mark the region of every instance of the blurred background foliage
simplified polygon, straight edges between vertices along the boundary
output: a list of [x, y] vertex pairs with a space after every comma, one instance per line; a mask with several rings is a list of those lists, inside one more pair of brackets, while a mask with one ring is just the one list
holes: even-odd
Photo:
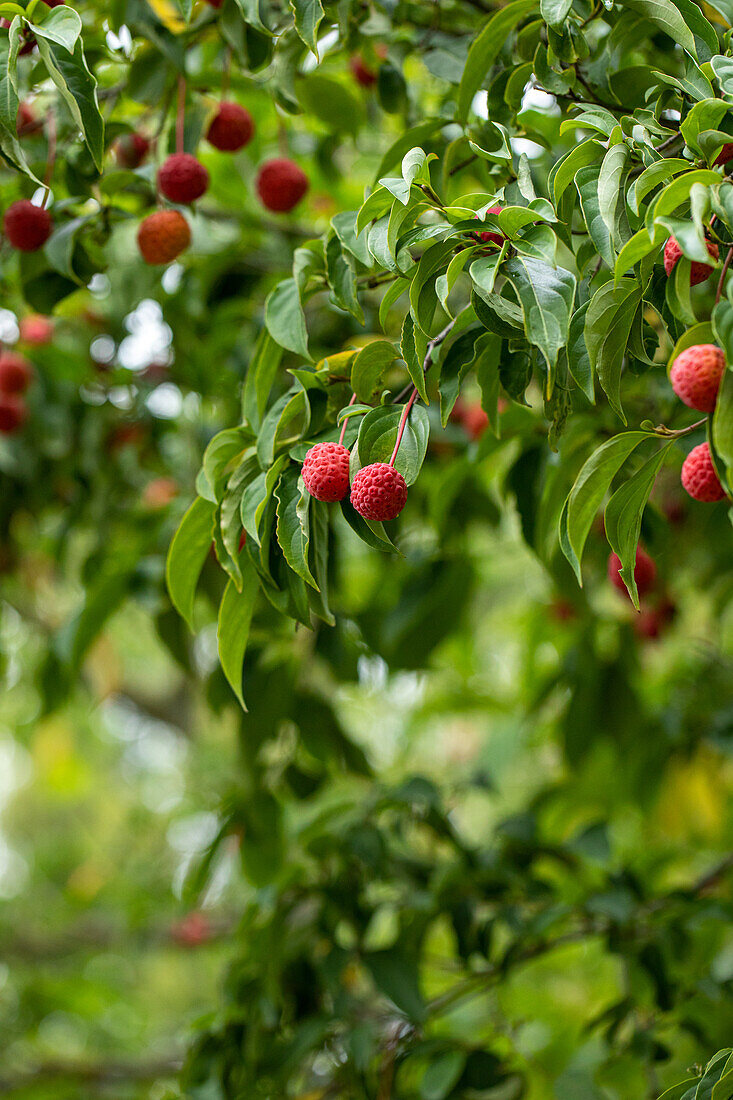
[[[313, 80], [314, 62], [290, 29], [273, 48], [244, 18], [253, 5], [178, 7], [129, 1], [82, 9], [86, 55], [99, 80], [108, 141], [136, 125], [169, 141], [173, 92], [184, 41], [189, 88], [187, 144], [194, 148], [232, 50], [230, 90], [255, 116], [256, 139], [233, 158], [199, 146], [213, 184], [193, 217], [192, 251], [163, 272], [142, 265], [134, 243], [138, 220], [154, 203], [153, 166], [118, 171], [109, 156], [101, 180], [69, 121], [61, 122], [53, 206], [84, 219], [72, 253], [20, 257], [2, 243], [0, 339], [31, 357], [37, 371], [23, 433], [0, 440], [2, 586], [0, 732], [0, 1092], [24, 1098], [362, 1098], [594, 1100], [654, 1096], [727, 1043], [733, 1028], [733, 771], [732, 610], [729, 529], [724, 512], [683, 500], [676, 476], [660, 479], [642, 533], [660, 574], [654, 600], [668, 609], [652, 626], [606, 580], [607, 544], [597, 528], [588, 544], [586, 588], [578, 589], [555, 545], [554, 513], [592, 443], [618, 428], [607, 406], [577, 409], [557, 455], [548, 450], [540, 393], [504, 408], [500, 440], [454, 423], [436, 431], [401, 531], [402, 558], [378, 555], [334, 520], [332, 597], [337, 626], [294, 630], [269, 606], [258, 608], [245, 667], [249, 713], [241, 714], [217, 664], [214, 613], [224, 582], [213, 557], [204, 567], [192, 637], [172, 609], [164, 585], [165, 550], [192, 495], [202, 452], [216, 431], [240, 421], [241, 388], [268, 291], [290, 268], [293, 246], [325, 230], [335, 212], [357, 208], [384, 152], [405, 129], [447, 110], [484, 7], [476, 3], [327, 4], [336, 35]], [[308, 169], [310, 194], [292, 218], [264, 214], [252, 191], [257, 165], [286, 150]], [[541, 178], [573, 136], [561, 137], [551, 98], [536, 93], [514, 138]], [[309, 334], [316, 359], [378, 332], [375, 295], [363, 329], [333, 306], [309, 310]], [[625, 380], [628, 418], [679, 413], [660, 371]], [[32, 54], [18, 71], [40, 118], [56, 96]], [[375, 88], [356, 83], [348, 59], [360, 53], [378, 68], [374, 45], [390, 42]], [[449, 188], [492, 192], [492, 164], [478, 160]], [[30, 313], [53, 314], [53, 341], [36, 346], [20, 332]], [[9, 169], [0, 178], [2, 206], [34, 187]], [[38, 133], [23, 142], [31, 167], [43, 175], [47, 141]], [[271, 15], [285, 27], [290, 9], [273, 3]], [[636, 47], [628, 40], [616, 63], [623, 69]], [[662, 34], [653, 49], [672, 52]]]

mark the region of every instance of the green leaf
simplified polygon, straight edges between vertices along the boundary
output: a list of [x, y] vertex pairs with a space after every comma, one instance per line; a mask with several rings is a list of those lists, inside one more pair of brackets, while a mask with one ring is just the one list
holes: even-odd
[[648, 459], [633, 476], [616, 490], [610, 499], [604, 513], [605, 529], [609, 543], [621, 560], [620, 575], [626, 586], [635, 608], [639, 610], [639, 598], [634, 574], [637, 548], [643, 512], [660, 468], [672, 443], [668, 444]]
[[481, 88], [491, 67], [512, 32], [528, 15], [536, 10], [535, 0], [516, 0], [490, 15], [481, 31], [471, 44], [458, 92], [458, 121], [465, 123], [474, 97]]
[[351, 385], [359, 400], [365, 403], [369, 403], [380, 389], [385, 372], [399, 356], [391, 341], [377, 340], [369, 343], [360, 350], [354, 359], [351, 370]]
[[324, 16], [321, 0], [289, 0], [290, 7], [293, 12], [295, 28], [298, 35], [311, 52], [318, 58], [317, 41], [317, 34], [319, 26]]
[[[361, 422], [356, 446], [352, 452], [352, 478], [359, 468], [378, 462], [389, 462], [396, 442], [398, 429], [404, 406], [400, 404], [376, 407], [365, 415]], [[425, 457], [429, 435], [429, 424], [427, 412], [423, 406], [414, 405], [409, 415], [395, 464], [396, 469], [402, 474], [408, 486], [416, 480]]]
[[305, 489], [298, 469], [294, 466], [290, 466], [282, 474], [275, 492], [278, 501], [277, 512], [277, 537], [288, 565], [301, 578], [314, 588], [318, 587], [309, 567], [308, 558], [310, 536], [309, 525], [309, 510], [310, 496]]
[[624, 7], [628, 10], [636, 12], [648, 19], [696, 58], [697, 56], [695, 38], [679, 11], [669, 0], [624, 0]]
[[350, 255], [344, 252], [341, 242], [335, 232], [331, 232], [327, 239], [326, 248], [326, 263], [327, 277], [336, 305], [350, 313], [362, 326], [365, 321], [363, 310], [357, 296], [356, 272], [354, 262]]
[[625, 423], [620, 401], [620, 378], [634, 317], [641, 301], [641, 290], [636, 283], [628, 279], [623, 279], [616, 285], [612, 282], [605, 283], [593, 296], [587, 311], [584, 330], [585, 341], [591, 364], [596, 373], [612, 407]]
[[74, 270], [73, 265], [74, 252], [79, 232], [90, 220], [89, 215], [69, 220], [56, 228], [44, 247], [44, 252], [51, 266], [63, 275], [81, 285], [81, 280]]
[[420, 1094], [421, 1100], [444, 1100], [452, 1091], [462, 1074], [466, 1063], [466, 1054], [458, 1049], [441, 1054], [429, 1064], [423, 1076], [420, 1086]]
[[262, 328], [257, 338], [253, 354], [248, 366], [242, 397], [242, 410], [243, 416], [255, 431], [259, 429], [269, 396], [282, 356], [282, 348], [273, 338], [266, 328]]
[[425, 359], [427, 352], [427, 338], [423, 332], [415, 326], [412, 316], [408, 311], [404, 319], [401, 337], [401, 353], [407, 367], [409, 375], [421, 398], [425, 403], [429, 403], [426, 384], [425, 369]]
[[403, 133], [390, 147], [384, 155], [375, 174], [376, 181], [383, 176], [395, 165], [401, 162], [404, 156], [415, 147], [420, 146], [438, 130], [446, 125], [446, 120], [442, 118], [430, 118], [420, 123]]
[[625, 170], [630, 153], [629, 147], [624, 141], [610, 147], [603, 160], [598, 179], [598, 194], [599, 212], [608, 230], [614, 245], [618, 246], [618, 222], [617, 213]]
[[609, 231], [601, 214], [598, 196], [598, 182], [600, 169], [594, 166], [590, 166], [579, 169], [575, 176], [575, 183], [588, 233], [600, 256], [609, 267], [613, 267], [614, 255]]
[[552, 27], [560, 27], [566, 19], [572, 5], [572, 0], [540, 0], [540, 11], [543, 19]]
[[729, 494], [733, 489], [733, 372], [729, 367], [725, 372], [722, 378], [712, 422], [712, 436], [715, 452], [719, 462], [723, 464], [725, 477]]
[[582, 586], [581, 565], [583, 550], [594, 519], [615, 475], [634, 449], [642, 442], [650, 438], [646, 432], [637, 431], [619, 434], [600, 446], [583, 465], [566, 500], [560, 520], [560, 539], [563, 552], [573, 568], [578, 580]]
[[74, 52], [75, 45], [81, 33], [82, 27], [81, 18], [75, 10], [66, 6], [56, 6], [41, 24], [29, 23], [30, 28], [37, 37], [39, 36], [65, 48], [70, 54]]
[[568, 368], [572, 377], [591, 404], [595, 404], [594, 373], [585, 341], [584, 326], [589, 303], [585, 303], [574, 312], [571, 319], [567, 351]]
[[185, 514], [171, 542], [166, 561], [166, 578], [169, 595], [174, 606], [191, 629], [195, 591], [202, 568], [211, 549], [215, 507], [210, 501], [197, 497]]
[[268, 296], [265, 305], [265, 322], [268, 330], [275, 341], [283, 347], [307, 359], [312, 360], [308, 349], [308, 339], [304, 312], [302, 307], [300, 293], [295, 278], [288, 278], [279, 283]]
[[243, 664], [256, 597], [259, 586], [258, 577], [248, 558], [243, 556], [242, 562], [243, 584], [240, 593], [231, 579], [227, 584], [219, 607], [217, 636], [219, 659], [226, 678], [233, 690], [242, 707], [246, 710], [243, 694]]
[[224, 430], [216, 434], [209, 443], [204, 453], [203, 464], [203, 469], [206, 481], [212, 492], [213, 499], [218, 502], [222, 497], [226, 481], [240, 459], [251, 436], [247, 435], [243, 429], [238, 428]]
[[[0, 38], [0, 148], [5, 156], [41, 187], [40, 181], [31, 170], [17, 137], [16, 131], [18, 103], [16, 65], [17, 59], [17, 42], [14, 56], [11, 50], [12, 35], [7, 38], [3, 34]], [[21, 20], [16, 16], [18, 30]]]
[[77, 39], [72, 53], [58, 43], [42, 36], [37, 38], [38, 49], [51, 79], [58, 89], [75, 122], [83, 133], [85, 141], [97, 169], [102, 170], [104, 150], [104, 123], [97, 100], [97, 81], [88, 69], [83, 50], [81, 38]]
[[298, 100], [303, 109], [328, 127], [333, 133], [340, 134], [346, 133], [355, 135], [364, 121], [364, 109], [361, 101], [345, 84], [319, 73], [313, 73], [295, 80], [295, 88]]
[[485, 333], [481, 325], [474, 325], [452, 341], [445, 354], [441, 366], [439, 385], [441, 420], [442, 426], [445, 427], [459, 394], [462, 381], [474, 361], [475, 355], [475, 347], [478, 337]]
[[410, 1019], [418, 1023], [424, 1020], [426, 1015], [426, 1007], [419, 987], [417, 958], [405, 947], [397, 946], [382, 951], [365, 954], [363, 960], [380, 992], [390, 999]]
[[578, 170], [584, 167], [597, 164], [603, 153], [603, 146], [594, 138], [590, 138], [581, 142], [562, 158], [553, 168], [550, 174], [549, 180], [556, 204], [566, 189], [573, 181]]
[[643, 171], [628, 191], [628, 202], [633, 213], [638, 214], [643, 200], [649, 194], [661, 183], [673, 176], [689, 170], [690, 162], [681, 158], [671, 158], [655, 162]]
[[527, 339], [540, 350], [546, 361], [551, 379], [555, 368], [559, 351], [568, 344], [570, 321], [576, 290], [576, 281], [574, 275], [562, 268], [555, 268], [541, 260], [526, 256], [519, 256], [505, 264], [503, 270], [517, 293], [524, 312], [524, 328]]
[[372, 521], [366, 521], [355, 510], [347, 497], [339, 503], [342, 513], [347, 523], [362, 541], [366, 543], [370, 548], [384, 552], [395, 552], [396, 548], [384, 531], [383, 524]]

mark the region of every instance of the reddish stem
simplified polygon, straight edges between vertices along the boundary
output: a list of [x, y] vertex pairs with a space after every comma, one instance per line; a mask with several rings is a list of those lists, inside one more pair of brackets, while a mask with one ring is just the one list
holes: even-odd
[[50, 194], [50, 183], [52, 176], [56, 157], [57, 141], [57, 135], [55, 115], [53, 110], [49, 110], [47, 121], [48, 145], [46, 170], [44, 180], [45, 193], [41, 205], [44, 209]]
[[184, 152], [185, 103], [186, 87], [185, 77], [180, 76], [178, 82], [178, 100], [176, 120], [176, 152], [180, 154]]
[[396, 442], [389, 464], [390, 466], [394, 466], [399, 449], [403, 436], [407, 420], [412, 407], [418, 395], [417, 387], [412, 393], [408, 401], [404, 407], [400, 421]]
[[[339, 439], [339, 445], [343, 445], [343, 441], [345, 436], [346, 429], [348, 424], [348, 417], [345, 417], [342, 424], [341, 431]], [[354, 393], [349, 403], [349, 407], [355, 403], [356, 399], [356, 393]]]

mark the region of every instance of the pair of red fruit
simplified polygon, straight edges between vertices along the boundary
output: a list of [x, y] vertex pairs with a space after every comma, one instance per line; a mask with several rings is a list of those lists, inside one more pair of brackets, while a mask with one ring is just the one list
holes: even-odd
[[364, 519], [384, 522], [396, 518], [405, 506], [408, 493], [404, 478], [391, 463], [374, 463], [360, 469], [350, 485], [350, 451], [339, 442], [316, 443], [306, 454], [302, 469], [303, 482], [309, 494], [319, 501], [332, 503], [343, 500], [350, 493], [351, 504]]
[[[675, 359], [670, 371], [670, 379], [675, 393], [689, 408], [709, 414], [714, 411], [720, 386], [726, 367], [724, 354], [720, 348], [710, 343], [689, 347]], [[726, 494], [715, 470], [710, 451], [709, 445], [706, 441], [693, 448], [683, 463], [681, 474], [682, 485], [693, 499], [703, 502], [715, 502], [724, 498]]]
[[27, 408], [23, 396], [33, 380], [33, 369], [30, 363], [20, 354], [13, 352], [1, 352], [0, 357], [0, 433], [12, 434], [22, 426], [27, 416]]

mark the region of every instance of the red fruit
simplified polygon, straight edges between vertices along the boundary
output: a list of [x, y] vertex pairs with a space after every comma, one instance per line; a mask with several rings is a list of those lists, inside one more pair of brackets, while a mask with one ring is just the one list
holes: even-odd
[[721, 381], [725, 367], [725, 356], [721, 349], [711, 344], [694, 345], [685, 350], [675, 359], [670, 372], [670, 380], [675, 393], [689, 408], [708, 413], [714, 410]]
[[349, 59], [349, 67], [356, 81], [363, 87], [370, 88], [376, 84], [377, 78], [377, 74], [367, 66], [362, 57], [355, 55]]
[[2, 352], [0, 356], [0, 393], [7, 394], [22, 394], [27, 390], [33, 378], [33, 369], [31, 365], [23, 356], [13, 352]]
[[148, 215], [139, 226], [137, 237], [138, 245], [145, 262], [152, 265], [167, 264], [174, 260], [189, 246], [191, 239], [190, 229], [186, 220], [179, 211], [165, 210]]
[[710, 453], [709, 444], [705, 442], [693, 448], [683, 463], [681, 473], [681, 481], [684, 488], [691, 497], [697, 501], [711, 503], [723, 499], [726, 495], [715, 470]]
[[120, 136], [114, 143], [114, 154], [117, 165], [127, 169], [136, 169], [145, 161], [150, 149], [150, 141], [143, 134], [132, 132]]
[[[641, 547], [637, 547], [634, 571], [634, 578], [636, 582], [637, 590], [640, 597], [649, 592], [653, 587], [656, 577], [656, 567], [654, 562]], [[627, 589], [620, 575], [621, 560], [616, 553], [611, 553], [608, 560], [608, 576], [612, 584], [620, 591], [626, 594]]]
[[25, 137], [37, 132], [42, 129], [43, 124], [36, 116], [31, 106], [25, 102], [20, 102], [18, 108], [16, 119], [16, 130], [18, 137]]
[[44, 346], [52, 341], [54, 329], [53, 322], [47, 317], [36, 314], [32, 314], [20, 320], [19, 327], [19, 333], [20, 341], [31, 346]]
[[147, 508], [153, 510], [159, 510], [168, 506], [178, 494], [179, 488], [176, 482], [170, 478], [162, 477], [151, 480], [144, 488], [142, 498], [143, 505]]
[[0, 394], [0, 433], [11, 434], [18, 430], [26, 418], [27, 410], [22, 398], [13, 394]]
[[[484, 242], [491, 242], [501, 247], [505, 239], [504, 234], [499, 231], [483, 231], [479, 233], [480, 239]], [[498, 215], [502, 209], [499, 205], [496, 205], [485, 211], [493, 215]], [[476, 217], [478, 220], [478, 213]]]
[[375, 463], [360, 469], [353, 481], [351, 489], [351, 502], [357, 512], [366, 519], [378, 521], [386, 521], [396, 518], [404, 508], [407, 498], [407, 488], [404, 478], [394, 467], [384, 463]]
[[713, 163], [713, 165], [724, 165], [733, 158], [733, 143], [726, 143], [723, 147]]
[[251, 115], [244, 107], [234, 102], [222, 102], [209, 126], [206, 137], [210, 144], [220, 151], [233, 152], [242, 148], [248, 144], [254, 133], [255, 126]]
[[348, 449], [339, 443], [327, 442], [314, 445], [306, 454], [302, 469], [302, 476], [306, 489], [315, 499], [326, 502], [334, 502], [342, 500], [349, 493], [349, 471], [350, 455]]
[[204, 913], [195, 911], [188, 914], [181, 920], [172, 926], [171, 932], [174, 940], [182, 946], [191, 947], [199, 946], [210, 939], [212, 932], [210, 922]]
[[309, 182], [305, 172], [293, 162], [284, 158], [275, 158], [262, 165], [256, 178], [256, 188], [261, 201], [266, 208], [274, 212], [289, 212], [298, 204], [308, 190]]
[[634, 620], [633, 627], [638, 638], [645, 640], [655, 640], [673, 620], [676, 613], [676, 608], [674, 604], [669, 598], [665, 598], [655, 608], [643, 610]]
[[[664, 250], [664, 266], [667, 277], [671, 275], [672, 271], [682, 255], [682, 250], [674, 237], [670, 237], [667, 241]], [[710, 265], [697, 261], [691, 262], [690, 285], [694, 286], [706, 280], [711, 274], [713, 269]], [[705, 241], [707, 250], [716, 261], [719, 253], [718, 245], [710, 241]]]
[[477, 441], [484, 433], [489, 425], [489, 417], [479, 404], [477, 403], [466, 408], [462, 418], [463, 426], [466, 432], [472, 440]]
[[205, 193], [209, 185], [209, 172], [193, 155], [186, 153], [174, 153], [167, 158], [159, 170], [157, 178], [158, 187], [162, 194], [172, 202], [183, 204], [190, 204]]
[[53, 228], [53, 221], [49, 212], [41, 207], [36, 206], [29, 200], [19, 200], [11, 204], [5, 212], [3, 220], [3, 227], [6, 236], [12, 246], [22, 251], [31, 252], [40, 249], [50, 236]]

